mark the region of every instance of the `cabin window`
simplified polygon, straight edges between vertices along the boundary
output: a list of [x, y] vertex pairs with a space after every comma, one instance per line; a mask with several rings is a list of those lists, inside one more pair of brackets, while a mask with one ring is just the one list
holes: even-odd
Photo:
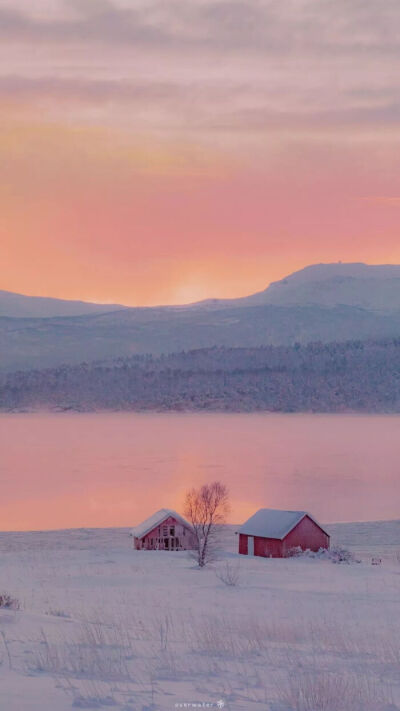
[[163, 526], [163, 535], [164, 537], [168, 535], [168, 526]]
[[169, 535], [173, 537], [175, 536], [175, 528], [176, 527], [172, 526], [171, 525]]

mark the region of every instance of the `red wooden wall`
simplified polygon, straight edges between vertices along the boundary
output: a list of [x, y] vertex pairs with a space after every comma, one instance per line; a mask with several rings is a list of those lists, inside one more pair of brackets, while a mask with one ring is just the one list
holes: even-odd
[[[254, 555], [265, 557], [286, 557], [291, 548], [299, 546], [304, 550], [309, 549], [313, 551], [317, 551], [321, 548], [329, 548], [329, 536], [310, 518], [306, 515], [297, 525], [283, 540], [260, 537], [254, 537]], [[248, 536], [244, 534], [239, 534], [239, 554], [248, 555]]]
[[308, 549], [312, 551], [317, 551], [321, 548], [329, 548], [329, 536], [311, 519], [306, 515], [286, 537], [283, 542], [283, 553], [285, 556], [291, 548], [299, 546], [304, 550]]

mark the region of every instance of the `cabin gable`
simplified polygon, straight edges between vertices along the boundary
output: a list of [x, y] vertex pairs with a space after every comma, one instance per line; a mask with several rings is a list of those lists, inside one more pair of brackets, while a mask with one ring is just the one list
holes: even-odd
[[322, 548], [329, 549], [330, 539], [328, 534], [312, 519], [307, 514], [287, 535], [283, 541], [283, 555], [287, 555], [292, 548], [299, 547], [304, 550], [308, 549], [315, 552]]
[[183, 521], [171, 515], [169, 515], [141, 537], [134, 537], [134, 546], [136, 550], [164, 550], [175, 551], [193, 549], [195, 541], [193, 532], [189, 524], [185, 525]]

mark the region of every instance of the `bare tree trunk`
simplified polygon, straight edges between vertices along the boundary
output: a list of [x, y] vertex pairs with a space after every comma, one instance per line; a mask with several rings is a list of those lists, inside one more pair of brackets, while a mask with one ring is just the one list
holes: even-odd
[[204, 485], [199, 490], [193, 489], [187, 493], [185, 503], [185, 514], [192, 526], [196, 541], [195, 550], [195, 556], [199, 567], [203, 567], [211, 560], [214, 550], [216, 541], [229, 509], [229, 501], [227, 488], [221, 482], [213, 482], [212, 484]]

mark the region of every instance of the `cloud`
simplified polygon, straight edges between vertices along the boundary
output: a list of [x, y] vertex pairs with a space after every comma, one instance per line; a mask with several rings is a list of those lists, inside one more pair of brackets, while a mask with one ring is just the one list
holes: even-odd
[[276, 110], [268, 107], [243, 109], [210, 119], [208, 127], [220, 131], [249, 131], [253, 132], [271, 130], [275, 129], [279, 131], [288, 129], [296, 132], [309, 131], [319, 131], [346, 128], [351, 127], [359, 132], [366, 128], [376, 128], [382, 126], [398, 128], [400, 118], [400, 103], [391, 103], [383, 106], [356, 107], [350, 106], [339, 109], [331, 108], [327, 110], [321, 111], [311, 106], [300, 111]]
[[50, 76], [32, 77], [14, 75], [0, 76], [0, 102], [35, 106], [39, 108], [53, 106], [62, 116], [66, 106], [75, 107], [92, 106], [96, 108], [109, 106], [115, 111], [137, 123], [142, 119], [148, 128], [155, 124], [158, 128], [176, 126], [185, 126], [196, 132], [246, 132], [255, 134], [266, 131], [276, 131], [315, 132], [327, 130], [351, 129], [358, 132], [384, 127], [396, 129], [400, 120], [400, 102], [391, 101], [391, 91], [373, 93], [360, 102], [352, 92], [343, 95], [338, 103], [321, 108], [317, 98], [308, 92], [293, 92], [291, 102], [278, 94], [271, 97], [262, 84], [247, 85], [242, 82], [223, 85], [217, 82], [206, 81], [189, 84], [181, 81], [160, 81], [139, 79], [100, 79]]
[[188, 48], [192, 50], [200, 48], [212, 50], [262, 52], [266, 55], [282, 56], [287, 53], [289, 57], [315, 54], [325, 55], [333, 53], [341, 55], [376, 52], [399, 55], [398, 28], [400, 20], [400, 7], [397, 1], [359, 0], [287, 0], [283, 3], [272, 0], [171, 0], [167, 3], [163, 0], [138, 0], [135, 4], [108, 0], [75, 0], [67, 4], [70, 13], [65, 16], [65, 5], [60, 2], [58, 18], [53, 15], [51, 19], [24, 11], [2, 1], [0, 8], [0, 34], [5, 41], [16, 40], [39, 42], [98, 42], [115, 46], [127, 45], [177, 50]]
[[65, 43], [83, 42], [86, 44], [94, 41], [114, 44], [139, 42], [143, 43], [160, 42], [162, 35], [160, 28], [153, 28], [142, 21], [139, 13], [132, 9], [125, 10], [102, 0], [96, 10], [93, 4], [86, 1], [82, 3], [79, 14], [74, 19], [68, 18], [53, 19], [49, 20], [34, 16], [9, 7], [0, 8], [0, 35], [4, 41], [13, 41], [17, 40], [34, 42]]
[[400, 105], [398, 97], [400, 3], [396, 0], [351, 0], [168, 0], [32, 0], [28, 10], [26, 0], [0, 0], [0, 102], [19, 105], [31, 103], [32, 111], [47, 110], [51, 118], [68, 110], [68, 120], [76, 120], [80, 111], [83, 121], [114, 122], [161, 132], [187, 130], [199, 136], [213, 134], [219, 141], [226, 134], [251, 134], [256, 138], [266, 132], [314, 133], [347, 129], [351, 133], [376, 130], [376, 140], [384, 138], [382, 128], [389, 128], [393, 135], [400, 117]]
[[[0, 154], [5, 179], [0, 185], [2, 262], [10, 274], [9, 289], [44, 289], [53, 294], [63, 287], [65, 296], [84, 296], [86, 287], [106, 300], [148, 302], [175, 299], [176, 284], [198, 283], [208, 291], [228, 278], [231, 291], [253, 291], [267, 280], [311, 260], [360, 259], [384, 262], [398, 254], [400, 105], [398, 87], [400, 68], [400, 0], [81, 0], [0, 0]], [[366, 204], [359, 195], [371, 195], [374, 206]], [[169, 276], [174, 264], [181, 276]], [[219, 276], [209, 280], [214, 268]]]
[[0, 76], [0, 98], [18, 99], [41, 98], [55, 98], [59, 100], [68, 99], [84, 100], [88, 102], [113, 99], [132, 101], [154, 100], [159, 101], [165, 100], [170, 101], [184, 94], [184, 87], [174, 83], [144, 82], [139, 83], [122, 81], [82, 79], [76, 78], [61, 78], [56, 76], [33, 78], [14, 75]]

